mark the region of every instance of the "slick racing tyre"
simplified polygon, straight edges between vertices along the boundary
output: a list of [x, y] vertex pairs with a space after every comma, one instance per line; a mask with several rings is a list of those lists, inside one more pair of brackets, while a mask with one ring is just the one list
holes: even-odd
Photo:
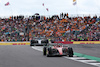
[[38, 41], [32, 40], [30, 42], [30, 46], [34, 46], [34, 43], [38, 43]]
[[43, 40], [45, 41], [41, 41], [41, 43], [49, 43], [48, 40]]
[[43, 50], [43, 55], [46, 55], [46, 47], [44, 47]]
[[69, 57], [73, 57], [73, 50], [70, 46], [68, 49], [68, 53]]
[[32, 46], [32, 39], [30, 42], [30, 46]]
[[51, 52], [51, 48], [52, 47], [48, 48], [48, 52], [47, 57], [50, 57], [52, 53]]

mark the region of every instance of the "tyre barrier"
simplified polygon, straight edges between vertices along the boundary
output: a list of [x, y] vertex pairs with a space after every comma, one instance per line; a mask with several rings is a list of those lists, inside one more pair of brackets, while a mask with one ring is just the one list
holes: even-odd
[[[100, 41], [72, 41], [74, 42], [68, 41], [63, 42], [61, 41], [57, 41], [59, 42], [55, 42], [53, 43], [57, 43], [70, 44], [100, 44]], [[0, 45], [30, 45], [30, 42], [25, 42], [27, 41], [23, 42], [0, 42]]]

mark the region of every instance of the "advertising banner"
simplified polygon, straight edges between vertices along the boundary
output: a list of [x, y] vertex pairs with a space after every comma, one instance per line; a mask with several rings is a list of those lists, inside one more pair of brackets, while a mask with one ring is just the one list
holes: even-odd
[[73, 44], [100, 44], [100, 41], [74, 41]]
[[0, 45], [30, 45], [30, 42], [0, 42]]

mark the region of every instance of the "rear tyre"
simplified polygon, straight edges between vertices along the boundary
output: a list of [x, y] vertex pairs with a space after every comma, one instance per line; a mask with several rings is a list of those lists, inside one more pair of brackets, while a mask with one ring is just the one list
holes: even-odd
[[51, 48], [52, 47], [48, 48], [48, 52], [47, 57], [49, 57], [53, 54], [51, 52]]
[[30, 46], [35, 46], [31, 44], [30, 44]]
[[36, 40], [31, 40], [30, 42], [30, 46], [34, 46], [36, 45], [34, 44], [39, 42]]
[[46, 47], [44, 47], [43, 50], [43, 55], [46, 55]]
[[73, 57], [73, 50], [70, 46], [68, 49], [68, 53], [69, 57]]

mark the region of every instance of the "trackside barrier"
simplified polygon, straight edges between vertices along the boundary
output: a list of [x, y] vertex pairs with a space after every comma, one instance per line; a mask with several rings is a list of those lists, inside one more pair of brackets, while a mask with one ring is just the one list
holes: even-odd
[[59, 42], [55, 42], [53, 43], [57, 43], [70, 44], [100, 44], [100, 41], [76, 41], [70, 42], [72, 41], [67, 41], [61, 42], [63, 41], [57, 41]]
[[100, 44], [100, 41], [73, 41], [73, 44]]
[[[63, 42], [61, 41], [57, 41], [59, 42], [55, 42], [53, 43], [57, 43], [70, 44], [100, 44], [100, 41], [72, 41], [74, 42], [68, 41]], [[29, 41], [25, 42], [27, 41], [23, 42], [0, 42], [0, 45], [30, 45], [30, 42]]]
[[30, 42], [0, 42], [0, 45], [30, 45]]

